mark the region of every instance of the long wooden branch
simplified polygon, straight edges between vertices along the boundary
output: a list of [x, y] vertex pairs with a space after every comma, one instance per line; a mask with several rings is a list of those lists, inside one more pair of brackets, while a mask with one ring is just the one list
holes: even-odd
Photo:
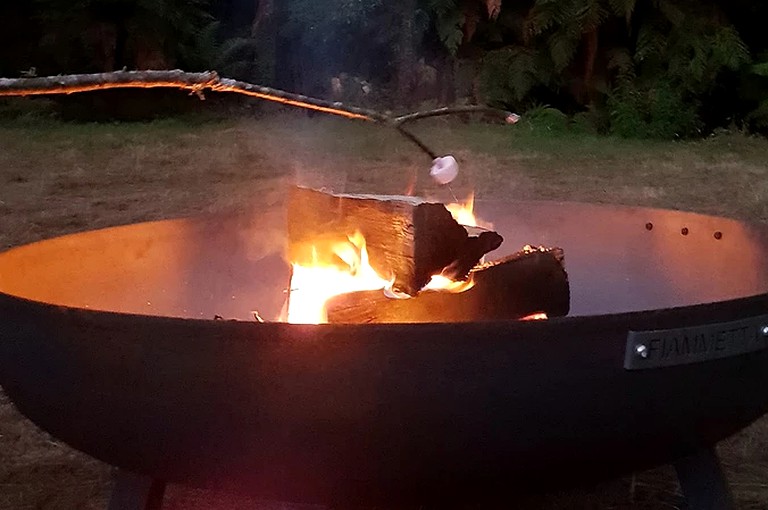
[[236, 80], [221, 77], [214, 71], [192, 73], [179, 70], [144, 70], [140, 71], [121, 71], [102, 73], [23, 78], [0, 78], [0, 96], [20, 96], [66, 94], [121, 88], [173, 88], [190, 91], [204, 100], [204, 91], [236, 93], [265, 100], [341, 116], [351, 119], [390, 124], [433, 159], [437, 155], [411, 133], [405, 130], [402, 125], [418, 119], [450, 114], [482, 112], [501, 116], [509, 122], [515, 122], [519, 118], [516, 114], [484, 106], [464, 106], [416, 112], [400, 116], [393, 116], [373, 110], [346, 105], [342, 103], [329, 101]]
[[508, 123], [513, 124], [518, 122], [521, 117], [517, 114], [491, 107], [480, 105], [464, 105], [466, 106], [446, 107], [425, 111], [415, 112], [399, 116], [393, 119], [394, 123], [399, 126], [405, 123], [426, 118], [453, 114], [468, 113], [484, 113], [496, 116], [504, 120]]
[[12, 79], [0, 78], [0, 96], [20, 96], [76, 93], [121, 88], [175, 88], [190, 91], [199, 95], [208, 90], [218, 92], [231, 92], [289, 105], [321, 111], [354, 119], [379, 122], [389, 119], [375, 111], [348, 106], [302, 95], [240, 81], [219, 77], [215, 71], [196, 73], [190, 73], [179, 70], [145, 70], [141, 71], [121, 71], [91, 74], [82, 74]]

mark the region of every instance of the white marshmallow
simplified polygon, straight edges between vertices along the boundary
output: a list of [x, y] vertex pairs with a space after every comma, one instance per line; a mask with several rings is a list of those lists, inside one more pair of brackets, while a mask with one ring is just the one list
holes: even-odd
[[456, 160], [453, 156], [449, 155], [447, 156], [439, 157], [434, 159], [430, 172], [430, 174], [439, 184], [447, 184], [453, 181], [458, 176], [458, 164]]

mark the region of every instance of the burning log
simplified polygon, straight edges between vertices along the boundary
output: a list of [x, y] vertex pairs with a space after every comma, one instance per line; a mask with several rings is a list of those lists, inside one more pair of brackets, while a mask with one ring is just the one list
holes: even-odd
[[474, 286], [465, 292], [454, 293], [443, 291], [423, 291], [417, 297], [406, 299], [396, 299], [388, 297], [381, 291], [366, 291], [343, 294], [330, 299], [326, 304], [328, 323], [455, 322], [520, 319], [537, 313], [545, 313], [548, 317], [563, 316], [569, 312], [570, 295], [568, 279], [564, 267], [564, 254], [560, 248], [547, 249], [525, 249], [501, 260], [475, 268], [472, 272]]
[[331, 194], [296, 186], [291, 192], [288, 210], [288, 259], [301, 265], [346, 265], [335, 253], [333, 247], [345, 242], [350, 234], [360, 232], [364, 237], [370, 263], [374, 270], [384, 278], [394, 277], [393, 289], [414, 296], [428, 283], [433, 275], [441, 274], [454, 280], [463, 280], [484, 254], [499, 247], [503, 240], [498, 233], [487, 231], [471, 237], [467, 230], [456, 222], [443, 204], [427, 202], [420, 198], [403, 196]]

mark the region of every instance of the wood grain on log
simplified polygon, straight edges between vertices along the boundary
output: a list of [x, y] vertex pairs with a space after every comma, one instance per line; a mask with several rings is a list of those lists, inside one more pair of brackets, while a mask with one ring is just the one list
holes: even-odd
[[394, 323], [459, 322], [519, 319], [537, 313], [545, 313], [550, 317], [563, 316], [568, 313], [570, 304], [569, 284], [563, 261], [563, 251], [558, 248], [521, 251], [494, 263], [478, 267], [472, 271], [474, 286], [468, 290], [458, 293], [435, 291], [423, 291], [418, 296], [407, 299], [396, 299], [388, 297], [381, 291], [367, 291], [344, 294], [330, 299], [326, 304], [328, 323]]
[[416, 197], [401, 196], [332, 194], [300, 187], [291, 189], [288, 205], [288, 260], [304, 265], [319, 262], [325, 264], [341, 263], [333, 250], [334, 245], [347, 241], [349, 235], [359, 232], [364, 236], [371, 266], [385, 279], [394, 277], [394, 289], [414, 296], [435, 275], [445, 271], [445, 276], [458, 280], [464, 279], [485, 253], [498, 248], [503, 240], [497, 233], [488, 231], [478, 236], [470, 236], [465, 228], [456, 222], [444, 205], [425, 201]]

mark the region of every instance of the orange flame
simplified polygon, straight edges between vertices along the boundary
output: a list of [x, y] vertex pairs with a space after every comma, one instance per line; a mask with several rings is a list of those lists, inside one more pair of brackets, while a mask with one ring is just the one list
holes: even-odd
[[548, 320], [548, 315], [545, 313], [535, 313], [521, 318], [520, 320], [524, 321], [543, 320]]
[[476, 226], [476, 219], [474, 213], [474, 194], [472, 194], [463, 202], [461, 202], [446, 204], [446, 207], [456, 221], [463, 226]]
[[333, 253], [346, 264], [345, 268], [320, 264], [315, 246], [312, 251], [313, 259], [312, 263], [306, 266], [294, 262], [290, 286], [286, 322], [302, 324], [318, 324], [327, 322], [325, 304], [330, 298], [341, 294], [360, 291], [385, 289], [391, 286], [392, 282], [378, 275], [370, 265], [364, 237], [359, 231], [348, 237], [348, 242], [339, 243], [332, 247]]
[[474, 193], [471, 193], [465, 201], [448, 204], [446, 204], [446, 207], [457, 222], [463, 226], [484, 228], [489, 229], [493, 228], [493, 224], [478, 219], [474, 213], [474, 204], [475, 200]]
[[[287, 305], [283, 318], [286, 322], [298, 324], [319, 324], [327, 322], [326, 302], [333, 297], [342, 294], [362, 291], [381, 290], [389, 297], [394, 299], [411, 297], [396, 292], [391, 288], [395, 278], [386, 279], [376, 272], [370, 264], [364, 236], [357, 232], [344, 241], [331, 246], [332, 253], [343, 262], [342, 267], [322, 262], [316, 247], [312, 246], [312, 260], [307, 265], [293, 263], [291, 280]], [[470, 289], [474, 284], [471, 278], [466, 281], [455, 281], [440, 275], [434, 275], [423, 290], [457, 293]]]
[[[329, 257], [320, 257], [316, 246], [312, 246], [312, 260], [307, 264], [292, 263], [292, 274], [286, 311], [283, 319], [290, 323], [305, 324], [318, 324], [327, 322], [326, 302], [334, 296], [353, 292], [382, 290], [389, 298], [403, 298], [411, 296], [400, 295], [392, 289], [394, 278], [386, 278], [376, 272], [370, 264], [364, 236], [359, 232], [355, 232], [345, 241], [334, 244], [330, 249], [334, 256], [343, 262], [342, 266], [333, 265], [327, 261]], [[464, 202], [446, 205], [456, 221], [465, 226], [489, 228], [490, 224], [478, 221], [473, 212], [475, 196], [471, 195]], [[429, 283], [421, 290], [456, 293], [463, 292], [473, 287], [474, 283], [471, 277], [465, 281], [455, 281], [441, 275], [433, 275]]]
[[468, 290], [474, 286], [474, 282], [471, 276], [465, 281], [455, 281], [442, 275], [433, 275], [430, 281], [424, 286], [423, 290], [441, 291], [444, 292], [459, 293]]

